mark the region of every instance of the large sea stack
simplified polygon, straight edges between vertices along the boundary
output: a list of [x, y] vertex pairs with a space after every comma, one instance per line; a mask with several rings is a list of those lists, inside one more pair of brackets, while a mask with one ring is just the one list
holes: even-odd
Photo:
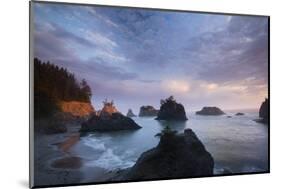
[[196, 114], [201, 115], [221, 115], [225, 114], [222, 110], [217, 107], [203, 107], [202, 110], [196, 112]]
[[261, 118], [260, 122], [268, 124], [269, 118], [268, 120], [269, 116], [269, 112], [268, 114], [269, 108], [269, 103], [267, 97], [264, 102], [262, 104], [259, 110], [259, 117]]
[[182, 178], [204, 176], [208, 176], [213, 175], [214, 162], [213, 158], [210, 153], [206, 150], [204, 146], [191, 129], [186, 129], [183, 134], [175, 134], [175, 131], [170, 131], [172, 130], [166, 128], [160, 135], [160, 141], [157, 147], [151, 149], [143, 153], [137, 161], [135, 165], [122, 173], [118, 177], [112, 180], [120, 180], [124, 179], [129, 180], [163, 179], [178, 178]]
[[182, 104], [176, 102], [176, 100], [172, 97], [174, 96], [170, 96], [170, 97], [164, 100], [161, 100], [161, 106], [156, 119], [159, 120], [175, 120], [182, 121], [187, 120], [187, 119], [184, 107]]
[[80, 132], [90, 132], [101, 131], [99, 132], [109, 131], [130, 130], [134, 130], [142, 128], [130, 118], [121, 114], [114, 105], [113, 101], [109, 102], [105, 99], [103, 109], [96, 114], [91, 116], [88, 120], [83, 123], [81, 127]]
[[140, 108], [139, 117], [152, 117], [157, 116], [158, 110], [157, 110], [152, 106], [148, 105], [146, 106], [141, 106]]

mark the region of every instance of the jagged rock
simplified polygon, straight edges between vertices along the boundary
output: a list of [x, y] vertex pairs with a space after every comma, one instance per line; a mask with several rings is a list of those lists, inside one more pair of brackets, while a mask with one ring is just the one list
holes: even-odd
[[137, 116], [133, 113], [132, 109], [129, 109], [127, 113], [127, 117], [135, 117]]
[[146, 106], [141, 106], [140, 108], [139, 117], [153, 116], [157, 116], [158, 110], [157, 110], [152, 106], [148, 105]]
[[268, 120], [269, 116], [269, 100], [266, 98], [264, 102], [262, 104], [259, 110], [259, 118], [260, 116], [261, 120], [258, 121], [262, 123], [268, 124], [269, 118]]
[[210, 153], [206, 150], [204, 146], [191, 129], [186, 129], [183, 134], [178, 134], [178, 135], [173, 132], [165, 132], [161, 134], [160, 142], [156, 147], [149, 150], [143, 153], [132, 168], [130, 168], [122, 172], [116, 177], [111, 180], [136, 180], [159, 179], [182, 178], [204, 176], [208, 176], [213, 175], [214, 162], [213, 158]]
[[102, 116], [94, 115], [87, 121], [83, 123], [82, 124], [80, 131], [81, 132], [85, 132], [104, 131], [109, 131], [128, 130], [134, 130], [142, 128], [130, 118], [125, 116], [120, 113], [113, 113], [110, 115]]
[[131, 130], [140, 129], [141, 127], [130, 118], [125, 116], [120, 113], [114, 105], [113, 101], [109, 102], [106, 99], [103, 103], [104, 105], [103, 109], [90, 117], [88, 120], [83, 123], [82, 123], [81, 127], [80, 132], [85, 132], [104, 131], [110, 131], [127, 130]]
[[235, 114], [237, 116], [241, 116], [245, 114], [243, 113], [239, 112]]
[[187, 120], [187, 119], [184, 107], [182, 104], [178, 103], [174, 100], [173, 96], [170, 97], [164, 100], [161, 100], [161, 106], [156, 119], [159, 120]]
[[216, 107], [203, 107], [202, 110], [196, 112], [196, 114], [201, 115], [221, 115], [225, 114], [223, 111]]
[[115, 106], [114, 107], [114, 103], [113, 101], [109, 102], [108, 102], [106, 98], [105, 101], [103, 101], [104, 106], [103, 107], [101, 111], [99, 112], [99, 116], [106, 117], [106, 116], [110, 116], [114, 113], [118, 113], [119, 112]]

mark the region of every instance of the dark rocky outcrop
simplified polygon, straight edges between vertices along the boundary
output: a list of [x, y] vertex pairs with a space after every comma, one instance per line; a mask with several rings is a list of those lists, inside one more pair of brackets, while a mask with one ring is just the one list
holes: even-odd
[[80, 131], [81, 132], [90, 132], [101, 131], [99, 132], [108, 131], [129, 130], [134, 130], [142, 128], [130, 118], [125, 116], [120, 113], [112, 113], [111, 115], [103, 116], [94, 115], [87, 121], [83, 123], [82, 124]]
[[266, 98], [264, 102], [262, 104], [259, 110], [259, 117], [262, 119], [258, 121], [262, 123], [268, 124], [269, 118], [269, 100]]
[[152, 106], [149, 105], [145, 106], [141, 106], [140, 108], [139, 117], [150, 117], [157, 116], [158, 112], [158, 110], [157, 110]]
[[203, 107], [202, 110], [196, 112], [196, 114], [201, 115], [221, 115], [225, 114], [223, 111], [216, 107]]
[[234, 115], [238, 116], [242, 116], [246, 114], [239, 112]]
[[67, 128], [66, 125], [71, 122], [72, 122], [77, 119], [71, 115], [67, 113], [64, 113], [58, 112], [54, 114], [52, 115], [54, 116], [50, 117], [37, 119], [35, 119], [34, 124], [34, 130], [36, 133], [47, 134], [54, 134], [67, 132]]
[[227, 118], [232, 118], [232, 116], [227, 116]]
[[91, 116], [88, 120], [83, 123], [82, 124], [80, 131], [81, 132], [108, 131], [129, 130], [135, 130], [141, 128], [141, 127], [130, 118], [121, 114], [114, 105], [113, 101], [109, 102], [105, 99], [103, 109], [96, 114]]
[[127, 117], [135, 117], [137, 116], [133, 113], [132, 109], [129, 109], [127, 113]]
[[214, 161], [210, 153], [206, 150], [204, 146], [191, 129], [186, 129], [183, 134], [175, 134], [175, 132], [168, 129], [160, 134], [160, 141], [158, 145], [154, 148], [143, 153], [132, 168], [130, 168], [124, 171], [117, 177], [112, 180], [142, 180], [179, 178], [183, 178], [203, 176], [208, 176], [213, 175]]
[[184, 107], [182, 104], [176, 102], [176, 100], [174, 100], [173, 96], [170, 97], [164, 100], [161, 100], [161, 106], [156, 119], [159, 120], [187, 120], [187, 119]]

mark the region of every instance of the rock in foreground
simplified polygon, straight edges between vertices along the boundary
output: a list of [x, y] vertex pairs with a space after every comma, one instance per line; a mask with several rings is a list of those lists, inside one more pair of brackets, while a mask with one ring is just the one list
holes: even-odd
[[201, 115], [221, 115], [225, 114], [223, 111], [216, 107], [203, 107], [202, 110], [196, 112], [196, 114]]
[[206, 150], [204, 146], [191, 129], [186, 129], [183, 134], [176, 135], [173, 131], [169, 132], [162, 132], [160, 140], [158, 146], [154, 148], [143, 153], [134, 166], [123, 172], [123, 173], [113, 180], [142, 180], [178, 178], [184, 178], [202, 176], [208, 176], [213, 175], [214, 161], [210, 153]]
[[170, 97], [164, 100], [161, 100], [161, 106], [156, 119], [159, 120], [187, 120], [187, 119], [184, 107], [182, 104], [176, 102], [176, 100], [174, 100], [173, 96]]
[[262, 104], [259, 110], [259, 117], [262, 119], [258, 121], [264, 123], [268, 124], [269, 118], [268, 120], [269, 116], [269, 111], [268, 113], [269, 109], [269, 103], [267, 97], [264, 102]]
[[103, 116], [94, 115], [87, 121], [83, 123], [82, 124], [80, 131], [81, 132], [90, 132], [101, 131], [99, 132], [108, 131], [129, 130], [134, 130], [142, 128], [130, 118], [125, 116], [120, 113], [112, 113], [111, 115]]
[[141, 106], [139, 114], [140, 117], [146, 117], [157, 116], [158, 112], [158, 110], [157, 110], [152, 106], [149, 105], [145, 106]]
[[127, 117], [135, 117], [137, 116], [133, 113], [132, 109], [129, 109], [127, 113]]

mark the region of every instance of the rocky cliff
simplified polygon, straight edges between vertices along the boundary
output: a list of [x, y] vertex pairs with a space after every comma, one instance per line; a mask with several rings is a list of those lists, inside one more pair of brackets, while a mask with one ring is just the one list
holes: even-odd
[[75, 101], [65, 102], [67, 101], [62, 101], [58, 104], [61, 111], [61, 112], [66, 113], [68, 113], [73, 116], [79, 117], [83, 117], [88, 116], [93, 113], [96, 112], [91, 104], [91, 103]]
[[259, 111], [259, 117], [261, 118], [260, 122], [268, 124], [269, 118], [269, 102], [267, 98], [266, 98], [264, 102], [262, 103], [260, 108]]

